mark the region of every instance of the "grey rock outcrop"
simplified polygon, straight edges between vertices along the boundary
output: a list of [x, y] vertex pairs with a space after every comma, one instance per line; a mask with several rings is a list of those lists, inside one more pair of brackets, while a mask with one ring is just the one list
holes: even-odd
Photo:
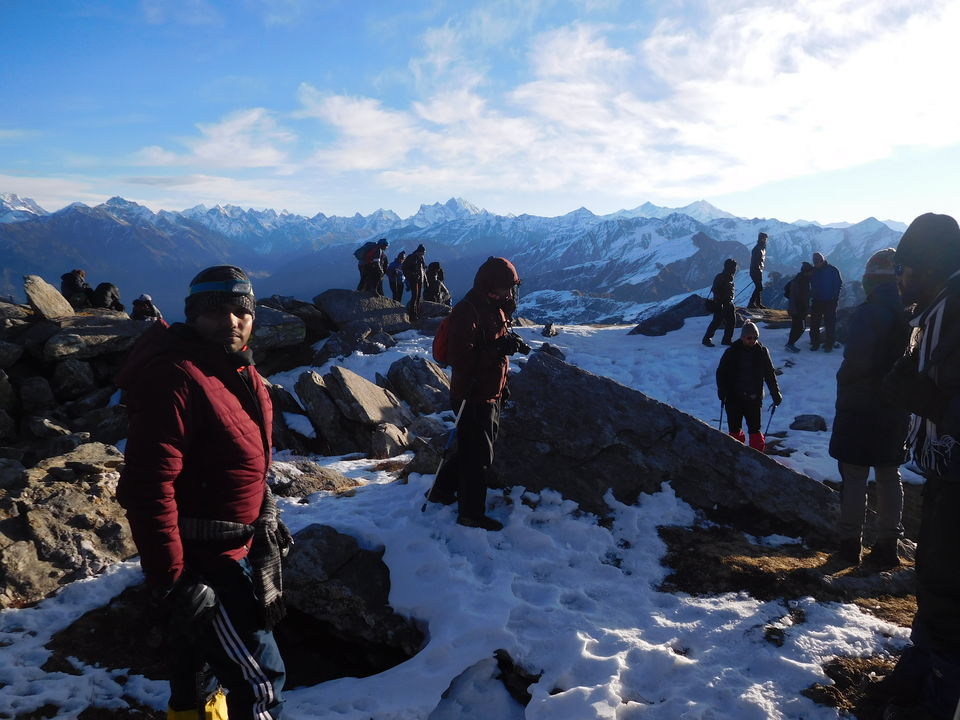
[[325, 378], [315, 371], [307, 371], [298, 378], [295, 389], [312, 424], [327, 445], [329, 454], [341, 455], [360, 451], [364, 449], [364, 444], [360, 437], [360, 427], [347, 421], [343, 416], [328, 390]]
[[90, 363], [76, 358], [69, 358], [57, 364], [53, 374], [51, 383], [56, 396], [62, 400], [74, 400], [96, 389], [96, 379]]
[[335, 635], [354, 641], [358, 639], [377, 645], [397, 648], [409, 656], [418, 651], [423, 644], [423, 636], [413, 622], [396, 614], [389, 605], [390, 573], [382, 559], [383, 551], [361, 549], [354, 538], [323, 525], [311, 525], [295, 534], [295, 543], [284, 562], [284, 598], [289, 607], [327, 624]]
[[795, 417], [789, 428], [789, 429], [812, 432], [819, 432], [828, 430], [826, 421], [823, 417], [816, 414], [802, 414]]
[[0, 341], [0, 369], [7, 369], [17, 362], [22, 355], [24, 350], [22, 346], [18, 344], [4, 341]]
[[61, 329], [46, 341], [43, 347], [43, 356], [45, 360], [56, 361], [68, 358], [87, 359], [114, 352], [121, 352], [130, 348], [139, 336], [152, 325], [148, 322], [131, 321], [125, 313], [102, 310], [90, 315], [79, 315], [69, 321], [61, 324]]
[[686, 318], [706, 316], [712, 314], [705, 308], [705, 298], [695, 294], [690, 296], [660, 313], [641, 322], [627, 334], [641, 334], [649, 336], [661, 336], [683, 327]]
[[[531, 355], [522, 371], [511, 377], [512, 409], [504, 413], [495, 468], [501, 486], [522, 485], [531, 490], [554, 489], [589, 511], [605, 515], [609, 510], [603, 496], [610, 490], [618, 501], [633, 504], [641, 493], [655, 493], [667, 482], [681, 499], [710, 515], [757, 534], [776, 533], [833, 540], [836, 532], [837, 494], [824, 485], [791, 470], [692, 417], [607, 378], [597, 376], [538, 351]], [[543, 392], [547, 389], [562, 388], [563, 392]]]
[[306, 337], [306, 326], [303, 320], [296, 316], [264, 305], [257, 305], [254, 333], [251, 339], [250, 346], [255, 353], [274, 348], [293, 346], [303, 342]]
[[330, 468], [324, 467], [310, 461], [300, 460], [292, 462], [273, 461], [267, 478], [275, 495], [286, 497], [297, 497], [302, 498], [321, 491], [339, 494], [349, 492], [359, 485], [358, 481]]
[[86, 443], [67, 455], [43, 460], [34, 467], [21, 473], [21, 479], [0, 495], [0, 606], [7, 607], [39, 600], [65, 583], [101, 572], [106, 566], [133, 556], [136, 552], [123, 511], [115, 500], [115, 489], [122, 456], [116, 448], [98, 443]]
[[398, 397], [407, 402], [414, 411], [421, 414], [432, 414], [449, 408], [449, 399], [450, 381], [439, 365], [421, 356], [408, 355], [394, 362], [387, 371], [391, 389]]
[[55, 287], [36, 275], [26, 275], [24, 279], [24, 291], [31, 307], [38, 313], [44, 317], [50, 319], [72, 316], [74, 311], [71, 305]]
[[372, 428], [382, 423], [390, 423], [402, 427], [407, 425], [413, 418], [412, 414], [403, 406], [394, 394], [370, 382], [356, 373], [335, 365], [324, 378], [325, 384], [336, 405], [347, 419], [367, 427]]
[[410, 447], [412, 440], [408, 431], [389, 423], [383, 423], [374, 428], [371, 437], [371, 456], [378, 459], [394, 457], [406, 451]]
[[337, 329], [350, 333], [360, 333], [367, 329], [393, 334], [411, 329], [404, 306], [388, 298], [342, 289], [332, 289], [324, 292], [314, 298], [314, 303], [333, 323]]

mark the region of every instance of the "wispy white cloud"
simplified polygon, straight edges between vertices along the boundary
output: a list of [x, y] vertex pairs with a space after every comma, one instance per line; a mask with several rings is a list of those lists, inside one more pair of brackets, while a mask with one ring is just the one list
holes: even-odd
[[40, 134], [39, 131], [34, 130], [11, 128], [0, 128], [0, 142], [7, 142], [21, 140], [35, 137]]
[[180, 143], [188, 149], [188, 153], [178, 153], [159, 146], [149, 146], [142, 149], [135, 155], [134, 162], [141, 165], [156, 166], [190, 165], [205, 168], [273, 168], [282, 169], [289, 163], [288, 150], [284, 148], [297, 141], [297, 135], [279, 125], [273, 113], [261, 108], [255, 108], [233, 112], [216, 123], [197, 125], [199, 136], [181, 139]]
[[140, 6], [144, 17], [151, 24], [177, 23], [192, 26], [219, 26], [224, 24], [223, 17], [210, 0], [141, 0]]

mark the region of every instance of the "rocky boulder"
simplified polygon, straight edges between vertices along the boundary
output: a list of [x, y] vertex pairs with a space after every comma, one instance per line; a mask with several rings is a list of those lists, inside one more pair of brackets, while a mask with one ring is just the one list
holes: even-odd
[[449, 399], [450, 381], [439, 365], [422, 356], [407, 355], [396, 361], [390, 366], [387, 375], [392, 390], [400, 398], [409, 404], [414, 411], [420, 414], [432, 414], [449, 409]]
[[362, 451], [365, 447], [360, 432], [361, 428], [358, 424], [349, 422], [343, 416], [329, 391], [325, 377], [314, 371], [306, 371], [298, 379], [294, 388], [316, 432], [326, 445], [329, 455], [340, 455]]
[[48, 361], [57, 361], [72, 358], [79, 360], [97, 357], [105, 354], [125, 351], [130, 348], [139, 336], [151, 326], [150, 322], [133, 321], [124, 313], [98, 309], [90, 314], [78, 315], [67, 321], [61, 322], [61, 329], [43, 343], [43, 358]]
[[404, 427], [412, 421], [413, 417], [394, 394], [370, 382], [356, 373], [335, 365], [323, 379], [332, 398], [341, 412], [348, 420], [358, 423], [371, 429], [382, 423], [390, 423], [397, 426]]
[[24, 291], [31, 307], [44, 318], [51, 319], [73, 316], [74, 311], [71, 305], [55, 287], [36, 275], [26, 275], [24, 279]]
[[115, 491], [123, 456], [115, 447], [89, 442], [66, 455], [41, 461], [36, 467], [23, 472], [20, 482], [0, 495], [0, 607], [9, 607], [40, 600], [63, 584], [99, 573], [108, 565], [130, 558], [136, 551], [123, 510], [115, 500]]
[[822, 416], [815, 414], [802, 414], [795, 417], [789, 428], [795, 430], [814, 432], [820, 432], [828, 430], [826, 421]]
[[618, 501], [632, 505], [641, 493], [657, 492], [667, 482], [681, 499], [711, 516], [758, 535], [775, 533], [832, 541], [836, 536], [837, 494], [826, 486], [785, 467], [685, 413], [609, 379], [591, 374], [540, 351], [531, 355], [522, 371], [511, 377], [512, 405], [503, 415], [494, 470], [501, 486], [521, 485], [536, 491], [552, 488], [590, 512], [606, 514], [610, 511], [604, 497], [609, 490]]
[[253, 334], [250, 344], [251, 349], [256, 353], [275, 348], [292, 346], [303, 342], [306, 337], [306, 326], [303, 320], [294, 315], [262, 305], [257, 305]]
[[302, 498], [317, 492], [327, 492], [338, 494], [349, 492], [359, 485], [359, 481], [348, 477], [337, 471], [306, 460], [291, 461], [273, 461], [267, 478], [275, 495], [283, 497], [293, 497]]
[[314, 303], [333, 323], [337, 329], [351, 333], [361, 333], [365, 330], [381, 331], [393, 334], [411, 329], [404, 306], [388, 298], [364, 293], [341, 289], [331, 289], [314, 298]]
[[289, 607], [327, 624], [335, 635], [355, 642], [359, 639], [374, 645], [397, 648], [409, 657], [422, 647], [424, 638], [413, 622], [396, 614], [389, 605], [390, 578], [388, 569], [382, 560], [383, 550], [362, 549], [353, 537], [340, 533], [328, 526], [314, 524], [294, 535], [295, 542], [284, 562], [284, 598]]
[[702, 296], [694, 294], [689, 296], [680, 302], [653, 316], [645, 319], [627, 334], [640, 334], [650, 336], [661, 336], [678, 329], [682, 328], [686, 319], [692, 317], [700, 317], [713, 314], [706, 309], [705, 300]]

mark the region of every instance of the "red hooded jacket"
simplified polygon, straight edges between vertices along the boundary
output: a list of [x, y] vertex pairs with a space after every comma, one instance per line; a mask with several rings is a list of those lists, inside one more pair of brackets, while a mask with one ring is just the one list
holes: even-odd
[[492, 290], [516, 285], [519, 281], [516, 271], [511, 263], [503, 258], [490, 258], [478, 269], [473, 287], [451, 312], [448, 330], [448, 360], [452, 369], [451, 402], [455, 411], [464, 399], [470, 402], [494, 402], [499, 398], [506, 384], [510, 361], [496, 349], [496, 340], [509, 332], [502, 301], [489, 297]]
[[127, 391], [129, 433], [117, 496], [127, 515], [148, 581], [165, 586], [176, 580], [186, 564], [201, 571], [204, 565], [223, 557], [239, 559], [246, 555], [250, 542], [224, 541], [182, 542], [178, 527], [179, 516], [252, 524], [259, 516], [266, 488], [266, 474], [270, 461], [272, 405], [264, 383], [251, 365], [238, 370], [235, 359], [220, 347], [203, 342], [191, 328], [180, 324], [167, 328], [157, 323], [138, 341], [117, 378], [117, 385]]

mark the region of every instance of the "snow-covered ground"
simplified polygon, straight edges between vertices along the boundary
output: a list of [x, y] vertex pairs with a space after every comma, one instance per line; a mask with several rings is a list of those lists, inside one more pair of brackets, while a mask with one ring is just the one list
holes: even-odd
[[[784, 602], [760, 602], [743, 593], [697, 598], [655, 590], [668, 571], [660, 563], [666, 548], [657, 535], [657, 526], [693, 524], [695, 513], [666, 487], [631, 507], [609, 500], [615, 510], [613, 528], [605, 529], [554, 493], [526, 494], [523, 488], [490, 495], [490, 513], [506, 525], [501, 533], [457, 526], [453, 507], [431, 506], [421, 513], [422, 497], [433, 477], [414, 475], [403, 485], [365, 459], [312, 458], [366, 482], [352, 497], [311, 496], [306, 504], [280, 500], [285, 520], [294, 532], [312, 523], [325, 523], [354, 536], [366, 547], [384, 547], [392, 584], [390, 603], [397, 612], [420, 619], [428, 629], [428, 643], [415, 657], [390, 670], [365, 679], [346, 678], [287, 692], [286, 718], [477, 720], [628, 718], [698, 719], [837, 718], [837, 711], [814, 704], [799, 692], [815, 682], [830, 684], [820, 665], [834, 655], [869, 655], [904, 646], [909, 632], [865, 614], [853, 605], [799, 600], [806, 622], [794, 626]], [[122, 706], [122, 694], [159, 708], [165, 704], [165, 685], [137, 677], [118, 683], [124, 671], [87, 668], [80, 676], [39, 670], [49, 653], [42, 647], [51, 635], [142, 577], [135, 563], [123, 563], [99, 578], [74, 584], [33, 608], [0, 612], [0, 718], [48, 705], [61, 707], [60, 718], [73, 718], [89, 704]], [[697, 318], [665, 337], [628, 336], [629, 327], [564, 327], [550, 342], [563, 350], [570, 362], [644, 392], [717, 426], [720, 412], [713, 377], [722, 349], [699, 345], [707, 319]], [[816, 412], [832, 422], [835, 376], [842, 352], [788, 354], [782, 350], [787, 330], [761, 330], [761, 341], [771, 349], [776, 367], [791, 362], [779, 379], [785, 400], [772, 419], [770, 432], [787, 431], [786, 445], [798, 450], [783, 463], [819, 479], [837, 479], [835, 462], [827, 454], [829, 434], [787, 430], [795, 415]], [[398, 336], [400, 345], [378, 356], [351, 356], [339, 363], [371, 380], [403, 354], [429, 354], [430, 339], [411, 332]], [[533, 699], [525, 709], [511, 699], [497, 679], [493, 652], [505, 648], [523, 668], [543, 675], [530, 688]], [[786, 638], [781, 648], [764, 641], [764, 626], [783, 626]], [[292, 390], [299, 370], [270, 378]], [[519, 330], [534, 347], [540, 343], [539, 328]]]

